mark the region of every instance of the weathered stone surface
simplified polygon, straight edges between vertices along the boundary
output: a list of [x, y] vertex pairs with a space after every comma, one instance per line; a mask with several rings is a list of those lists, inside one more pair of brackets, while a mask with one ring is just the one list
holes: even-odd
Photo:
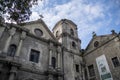
[[[25, 23], [25, 24], [18, 25], [12, 24], [7, 24], [3, 27], [0, 26], [0, 80], [85, 80], [89, 79], [90, 80], [89, 74], [87, 66], [91, 65], [92, 64], [94, 65], [95, 75], [94, 77], [97, 78], [94, 80], [100, 80], [100, 78], [96, 63], [96, 58], [103, 54], [105, 54], [111, 72], [114, 80], [119, 80], [120, 68], [118, 67], [115, 68], [112, 63], [111, 58], [116, 57], [114, 56], [120, 57], [120, 34], [113, 34], [101, 36], [97, 36], [97, 35], [91, 40], [87, 48], [81, 53], [81, 45], [80, 47], [81, 42], [79, 38], [78, 39], [77, 27], [72, 21], [65, 19], [63, 19], [57, 23], [53, 29], [53, 33], [49, 30], [44, 22], [45, 21], [39, 20]], [[15, 52], [14, 56], [8, 56], [10, 49], [9, 51], [10, 45], [14, 45], [12, 44], [16, 45], [16, 49], [15, 49], [11, 52]], [[34, 31], [35, 29], [39, 29], [43, 32], [43, 36], [37, 36]], [[33, 59], [34, 54], [39, 54], [35, 58], [36, 60], [38, 56], [38, 60], [36, 63]], [[99, 43], [98, 47], [94, 47], [94, 42], [96, 41], [100, 42]], [[31, 55], [31, 50], [35, 51], [32, 56]], [[71, 33], [71, 29], [72, 29], [74, 33]], [[10, 27], [8, 29], [8, 26], [12, 26]], [[74, 44], [71, 43], [74, 42]], [[57, 32], [57, 37], [56, 35]]]
[[[84, 55], [84, 59], [86, 63], [86, 67], [88, 74], [88, 78], [91, 79], [91, 77], [89, 77], [89, 75], [88, 66], [92, 64], [94, 65], [95, 75], [94, 77], [96, 77], [96, 80], [100, 80], [100, 77], [98, 69], [96, 62], [96, 58], [102, 55], [106, 55], [105, 56], [107, 60], [108, 65], [112, 75], [113, 79], [114, 80], [119, 80], [120, 78], [119, 76], [120, 72], [120, 66], [116, 67], [114, 67], [114, 65], [112, 61], [113, 56], [114, 57], [118, 57], [118, 61], [119, 60], [120, 54], [120, 40], [118, 39], [118, 35], [115, 35], [111, 34], [109, 35], [100, 36], [96, 36], [96, 38], [92, 39], [92, 40], [86, 50], [86, 53]], [[94, 44], [95, 41], [98, 41], [99, 43], [98, 47], [95, 47]]]

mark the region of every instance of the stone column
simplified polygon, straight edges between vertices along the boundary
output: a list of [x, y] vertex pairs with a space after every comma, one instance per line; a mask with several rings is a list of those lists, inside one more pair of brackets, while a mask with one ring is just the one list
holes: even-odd
[[58, 69], [61, 69], [62, 67], [62, 58], [61, 53], [61, 49], [60, 45], [57, 49], [58, 55], [57, 53], [58, 57], [58, 61], [57, 59], [58, 63]]
[[52, 69], [52, 51], [53, 53], [52, 47], [53, 49], [53, 43], [50, 43], [49, 50], [49, 68]]
[[11, 40], [13, 35], [15, 34], [16, 28], [13, 27], [9, 32], [10, 35], [6, 41], [5, 46], [3, 50], [4, 53], [7, 53]]
[[58, 54], [58, 61], [57, 59], [58, 63], [58, 67], [57, 65], [58, 69], [59, 75], [58, 77], [58, 80], [63, 80], [62, 73], [62, 58], [61, 51], [62, 53], [60, 45], [57, 49], [58, 53], [57, 56]]
[[52, 60], [52, 50], [50, 48], [49, 55], [49, 68], [52, 68], [52, 62], [51, 64]]
[[26, 32], [23, 31], [21, 35], [19, 44], [16, 52], [16, 56], [19, 57], [21, 48], [22, 46], [23, 40], [24, 40], [26, 36]]
[[58, 70], [62, 69], [61, 68], [61, 61], [60, 57], [61, 57], [60, 53], [58, 53]]
[[12, 65], [10, 72], [9, 80], [14, 80], [17, 69], [17, 67], [13, 66]]
[[5, 26], [0, 26], [1, 30], [0, 28], [0, 39], [1, 39], [3, 35], [6, 28]]

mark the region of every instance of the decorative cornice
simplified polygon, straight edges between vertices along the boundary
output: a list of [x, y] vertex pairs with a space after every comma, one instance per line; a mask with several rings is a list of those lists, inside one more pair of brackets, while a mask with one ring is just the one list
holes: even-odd
[[67, 22], [73, 24], [77, 30], [77, 26], [73, 21], [66, 19], [61, 19], [61, 20], [57, 22], [55, 26], [54, 26], [52, 30], [53, 30], [58, 27], [57, 25], [61, 23], [63, 23]]
[[49, 43], [53, 43], [54, 46], [62, 46], [62, 44], [55, 40], [42, 38], [43, 37], [38, 37], [30, 33], [28, 33], [27, 36], [29, 36], [38, 40], [45, 42], [49, 45], [51, 44]]
[[51, 40], [53, 39], [49, 39], [49, 43], [53, 43], [55, 47], [56, 46], [61, 46], [62, 44], [57, 41]]
[[47, 76], [46, 72], [43, 72], [39, 70], [34, 70], [26, 68], [21, 67], [19, 70], [32, 73], [40, 75], [43, 75]]
[[72, 52], [74, 51], [68, 49], [64, 47], [62, 47], [63, 51], [66, 51], [70, 53], [68, 54], [76, 55], [81, 57], [80, 51], [79, 53]]
[[6, 28], [8, 26], [16, 28], [18, 30], [24, 31], [28, 33], [29, 31], [29, 29], [27, 29], [16, 24], [11, 23], [10, 25], [10, 23], [6, 23]]
[[49, 41], [49, 39], [41, 38], [43, 37], [38, 37], [30, 33], [28, 33], [27, 36], [29, 36], [33, 38], [37, 39], [41, 41], [46, 42], [48, 43]]
[[4, 64], [5, 62], [5, 64], [9, 64], [13, 66], [20, 67], [21, 67], [21, 64], [17, 61], [15, 59], [9, 60], [7, 59], [7, 55], [5, 58], [0, 58], [0, 62]]
[[81, 44], [81, 40], [78, 38], [73, 36], [66, 32], [61, 33], [63, 34], [59, 34], [61, 35], [56, 38], [59, 39], [62, 37], [66, 37], [67, 36], [73, 39], [78, 42], [78, 40]]
[[42, 71], [37, 69], [31, 69], [23, 67], [20, 67], [19, 70], [32, 73], [40, 75], [48, 76], [49, 74], [62, 76], [63, 74], [63, 73], [53, 69], [53, 70]]
[[51, 69], [53, 70], [50, 69], [46, 71], [46, 74], [50, 75], [49, 74], [60, 76], [63, 76], [64, 75], [62, 71], [58, 71], [57, 69]]

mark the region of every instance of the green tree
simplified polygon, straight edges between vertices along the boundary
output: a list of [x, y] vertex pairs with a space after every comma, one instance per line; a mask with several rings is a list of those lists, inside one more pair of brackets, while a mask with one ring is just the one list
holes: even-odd
[[[13, 21], [17, 22], [15, 23], [20, 23], [26, 21], [27, 19], [28, 21], [31, 14], [32, 13], [30, 9], [32, 6], [33, 5], [37, 4], [37, 1], [39, 0], [0, 0], [0, 19], [4, 18], [2, 16], [3, 14], [7, 14], [8, 15], [7, 19]], [[1, 19], [0, 21], [1, 23]]]

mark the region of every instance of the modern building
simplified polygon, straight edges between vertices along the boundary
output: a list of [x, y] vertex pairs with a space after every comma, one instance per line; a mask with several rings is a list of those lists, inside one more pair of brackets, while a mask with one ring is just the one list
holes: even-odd
[[14, 24], [4, 23], [0, 24], [0, 80], [120, 80], [119, 73], [120, 75], [120, 62], [119, 57], [120, 59], [120, 34], [115, 33], [114, 29], [110, 35], [97, 36], [94, 32], [93, 37], [93, 38], [85, 50], [81, 49], [81, 41], [78, 37], [77, 29], [77, 25], [73, 22], [71, 20], [63, 19], [58, 22], [57, 23], [54, 27], [52, 33], [48, 28], [46, 24], [45, 24], [43, 20], [40, 19], [35, 21], [23, 23], [18, 25]]

